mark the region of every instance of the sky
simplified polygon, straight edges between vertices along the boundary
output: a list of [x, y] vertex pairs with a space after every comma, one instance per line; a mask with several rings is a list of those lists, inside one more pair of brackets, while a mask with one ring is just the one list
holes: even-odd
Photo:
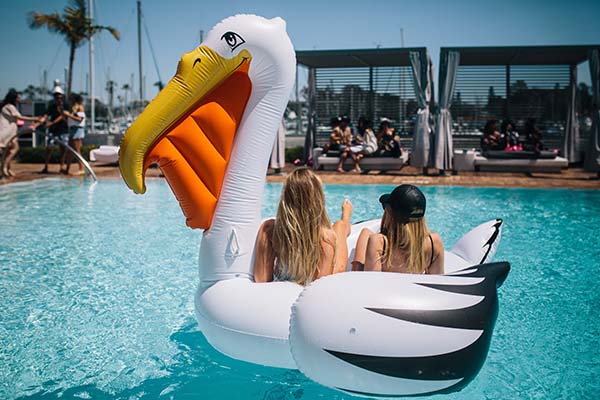
[[[207, 32], [222, 19], [240, 13], [258, 14], [269, 18], [279, 16], [286, 20], [288, 34], [297, 50], [346, 49], [404, 47], [427, 47], [434, 64], [437, 78], [439, 51], [444, 46], [551, 45], [600, 44], [600, 0], [545, 1], [525, 0], [466, 1], [400, 0], [319, 0], [276, 1], [272, 0], [240, 1], [142, 0], [144, 27], [142, 52], [146, 99], [152, 99], [158, 91], [153, 83], [159, 79], [151, 53], [150, 43], [156, 56], [158, 70], [164, 83], [174, 75], [179, 57], [200, 44], [200, 30]], [[0, 37], [4, 38], [0, 47], [4, 56], [0, 81], [0, 97], [13, 87], [23, 91], [29, 84], [41, 86], [45, 70], [50, 88], [54, 79], [65, 80], [65, 71], [68, 65], [68, 46], [62, 37], [45, 29], [31, 30], [27, 22], [27, 13], [34, 10], [45, 13], [62, 12], [68, 0], [3, 0], [0, 16]], [[116, 41], [108, 32], [96, 36], [95, 91], [97, 97], [107, 100], [106, 80], [117, 81], [116, 95], [126, 96], [123, 85], [133, 83], [134, 96], [139, 95], [136, 0], [94, 0], [94, 17], [97, 24], [115, 27], [120, 31], [121, 41]], [[87, 76], [89, 69], [88, 44], [77, 49], [73, 78], [73, 91], [87, 91]], [[580, 76], [584, 81], [589, 74], [582, 66]], [[300, 82], [305, 81], [305, 72], [301, 72]]]

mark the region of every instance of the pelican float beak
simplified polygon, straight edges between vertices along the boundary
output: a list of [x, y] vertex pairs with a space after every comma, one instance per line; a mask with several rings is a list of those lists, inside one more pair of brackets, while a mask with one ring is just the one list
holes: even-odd
[[122, 176], [127, 186], [140, 195], [146, 191], [144, 176], [146, 170], [153, 162], [158, 164], [175, 194], [186, 217], [188, 227], [209, 229], [219, 195], [234, 139], [251, 91], [251, 83], [247, 74], [251, 57], [245, 49], [232, 59], [225, 59], [208, 47], [201, 46], [191, 52], [184, 54], [179, 63], [176, 74], [167, 85], [147, 107], [126, 132], [120, 148], [119, 162]]

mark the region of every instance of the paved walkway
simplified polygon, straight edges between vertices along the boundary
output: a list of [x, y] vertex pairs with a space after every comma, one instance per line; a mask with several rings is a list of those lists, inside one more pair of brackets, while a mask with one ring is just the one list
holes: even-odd
[[[400, 171], [388, 171], [384, 175], [375, 170], [367, 174], [358, 174], [349, 172], [342, 174], [336, 172], [322, 171], [317, 172], [325, 184], [393, 184], [410, 183], [419, 186], [436, 185], [459, 186], [505, 187], [556, 188], [587, 189], [600, 189], [600, 181], [595, 173], [586, 172], [579, 168], [570, 168], [559, 173], [536, 173], [528, 175], [523, 173], [479, 172], [463, 172], [458, 175], [442, 176], [428, 176], [421, 174], [419, 170], [410, 167], [406, 167]], [[27, 164], [13, 163], [13, 169], [16, 174], [14, 178], [0, 180], [0, 185], [51, 177], [63, 177], [73, 179], [83, 179], [79, 176], [67, 176], [58, 174], [58, 164], [50, 165], [50, 174], [40, 174], [43, 164]], [[102, 165], [93, 167], [98, 179], [120, 179], [120, 174], [118, 166], [110, 166]], [[286, 172], [290, 171], [294, 166], [288, 166], [283, 170], [283, 174], [279, 175], [270, 174], [266, 177], [268, 182], [284, 182]], [[159, 168], [150, 168], [147, 173], [147, 179], [163, 179]], [[77, 172], [77, 165], [72, 165], [72, 172]]]

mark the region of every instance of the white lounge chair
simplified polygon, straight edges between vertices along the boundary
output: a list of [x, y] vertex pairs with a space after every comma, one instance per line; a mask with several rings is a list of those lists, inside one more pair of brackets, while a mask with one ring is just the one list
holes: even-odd
[[98, 163], [106, 164], [113, 163], [118, 163], [119, 159], [119, 146], [115, 146], [101, 145], [98, 149], [90, 150], [90, 161]]

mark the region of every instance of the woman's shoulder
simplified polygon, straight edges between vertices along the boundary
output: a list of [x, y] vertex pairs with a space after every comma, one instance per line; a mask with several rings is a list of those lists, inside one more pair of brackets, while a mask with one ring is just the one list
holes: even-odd
[[269, 235], [269, 237], [272, 233], [274, 228], [275, 220], [274, 218], [269, 218], [271, 219], [264, 220], [259, 229], [259, 233], [263, 233]]
[[6, 103], [2, 108], [2, 111], [7, 113], [12, 114], [18, 113], [18, 110], [15, 105], [14, 105], [10, 103]]
[[383, 234], [379, 233], [371, 233], [373, 234], [369, 235], [368, 242], [371, 245], [376, 245], [381, 246], [383, 245], [385, 240], [385, 236]]
[[431, 231], [430, 230], [429, 234], [433, 242], [435, 250], [436, 249], [437, 250], [441, 248], [442, 250], [443, 248], [443, 242], [441, 237], [438, 233]]

